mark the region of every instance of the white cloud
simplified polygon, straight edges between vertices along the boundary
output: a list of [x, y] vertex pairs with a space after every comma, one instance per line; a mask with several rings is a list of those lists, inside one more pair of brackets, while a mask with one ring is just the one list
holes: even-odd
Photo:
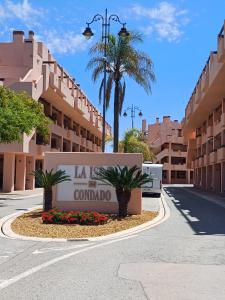
[[131, 9], [132, 15], [138, 18], [142, 18], [144, 17], [148, 20], [149, 24], [147, 26], [147, 34], [152, 34], [154, 31], [159, 39], [164, 39], [171, 42], [179, 40], [183, 33], [182, 28], [185, 25], [189, 22], [187, 15], [187, 10], [179, 9], [171, 3], [164, 1], [159, 3], [157, 7], [146, 7], [139, 5], [134, 5]]
[[29, 0], [4, 0], [0, 5], [0, 19], [2, 29], [3, 25], [7, 24], [7, 32], [11, 27], [14, 30], [20, 30], [25, 26], [30, 29], [34, 30], [36, 39], [45, 43], [52, 53], [56, 53], [65, 54], [73, 53], [84, 50], [90, 43], [83, 37], [81, 33], [77, 33], [69, 30], [65, 32], [56, 29], [61, 26], [62, 20], [57, 20], [57, 18], [52, 21], [49, 17], [48, 11], [47, 11], [40, 7], [33, 6]]
[[83, 34], [78, 34], [72, 31], [69, 31], [61, 33], [55, 30], [49, 30], [44, 32], [44, 35], [39, 37], [40, 40], [44, 41], [51, 52], [56, 53], [64, 54], [73, 53], [86, 49], [90, 42], [86, 40], [82, 35]]
[[39, 8], [35, 8], [30, 4], [28, 0], [19, 1], [17, 2], [9, 0], [5, 0], [1, 5], [0, 3], [0, 16], [1, 22], [3, 22], [9, 19], [16, 19], [22, 22], [27, 26], [36, 25], [39, 23], [39, 19], [44, 16], [45, 11], [44, 10]]

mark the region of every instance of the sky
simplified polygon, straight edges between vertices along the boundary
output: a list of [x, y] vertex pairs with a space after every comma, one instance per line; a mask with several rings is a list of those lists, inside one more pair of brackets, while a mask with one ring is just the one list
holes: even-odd
[[[184, 116], [185, 107], [191, 95], [197, 81], [206, 62], [210, 52], [217, 49], [217, 36], [223, 24], [225, 16], [225, 0], [188, 0], [154, 1], [146, 0], [140, 1], [116, 0], [112, 1], [104, 0], [89, 1], [67, 0], [62, 1], [50, 0], [2, 0], [0, 4], [0, 41], [10, 41], [12, 37], [11, 30], [24, 30], [27, 34], [28, 30], [34, 30], [36, 39], [45, 42], [56, 59], [78, 82], [92, 103], [101, 110], [98, 99], [99, 82], [93, 83], [91, 79], [91, 72], [85, 68], [90, 57], [89, 52], [90, 46], [101, 38], [101, 22], [95, 22], [92, 27], [95, 34], [91, 40], [87, 41], [81, 34], [85, 27], [86, 22], [91, 20], [96, 13], [104, 14], [106, 7], [110, 14], [117, 14], [122, 22], [126, 22], [128, 31], [142, 31], [144, 43], [137, 45], [138, 49], [147, 53], [153, 61], [156, 78], [156, 82], [152, 84], [152, 95], [147, 95], [143, 89], [131, 80], [127, 80], [127, 86], [124, 109], [132, 105], [138, 106], [143, 111], [143, 118], [147, 119], [147, 123], [153, 123], [156, 117], [161, 118], [165, 115], [170, 115], [172, 119], [177, 119], [181, 121]], [[123, 136], [124, 131], [131, 127], [131, 119], [128, 112], [127, 118], [120, 116], [120, 136]], [[113, 100], [106, 116], [108, 122], [113, 126]], [[112, 21], [111, 32], [117, 34], [121, 28], [118, 23]], [[141, 119], [137, 113], [134, 124], [136, 128], [141, 128]]]

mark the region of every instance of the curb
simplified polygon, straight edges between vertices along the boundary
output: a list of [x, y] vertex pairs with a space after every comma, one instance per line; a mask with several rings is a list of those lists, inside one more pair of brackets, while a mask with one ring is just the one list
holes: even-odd
[[43, 242], [52, 242], [50, 241], [59, 242], [84, 241], [102, 241], [132, 235], [151, 228], [156, 226], [162, 223], [167, 220], [170, 216], [170, 210], [166, 202], [164, 195], [164, 191], [163, 190], [159, 203], [159, 214], [152, 220], [145, 223], [132, 228], [111, 234], [103, 236], [86, 238], [72, 238], [68, 239], [62, 238], [49, 238], [33, 237], [25, 236], [17, 234], [12, 231], [11, 226], [12, 222], [18, 217], [26, 212], [30, 212], [34, 210], [38, 209], [42, 206], [35, 207], [16, 213], [9, 215], [5, 217], [0, 220], [0, 229], [1, 227], [0, 237], [30, 241]]

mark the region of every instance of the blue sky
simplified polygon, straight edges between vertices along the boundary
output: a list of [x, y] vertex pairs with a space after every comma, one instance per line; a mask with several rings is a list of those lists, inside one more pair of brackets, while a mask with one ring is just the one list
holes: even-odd
[[[106, 7], [111, 14], [118, 14], [121, 20], [127, 22], [127, 28], [131, 30], [138, 30], [144, 33], [144, 43], [138, 46], [140, 50], [144, 51], [150, 55], [154, 63], [154, 69], [157, 80], [152, 86], [152, 95], [148, 95], [134, 82], [128, 81], [124, 108], [132, 104], [137, 105], [142, 109], [144, 117], [151, 123], [158, 117], [162, 118], [163, 115], [170, 115], [174, 119], [182, 120], [185, 107], [211, 50], [216, 50], [217, 42], [217, 35], [222, 26], [225, 16], [225, 0], [219, 0], [213, 1], [209, 0], [145, 1], [116, 0], [112, 1], [105, 0], [89, 1], [66, 0], [62, 1], [44, 0], [35, 1], [29, 0], [9, 1], [0, 1], [0, 22], [1, 27], [0, 40], [7, 41], [11, 39], [11, 31], [15, 29], [27, 31], [34, 30], [37, 38], [47, 44], [60, 64], [64, 66], [69, 72], [79, 82], [93, 104], [101, 109], [98, 103], [98, 84], [94, 84], [91, 80], [91, 73], [85, 69], [89, 58], [88, 51], [91, 44], [99, 39], [101, 34], [101, 28], [100, 23], [95, 23], [92, 28], [95, 33], [94, 39], [88, 42], [82, 38], [81, 33], [85, 26], [85, 22], [91, 19], [97, 13], [103, 14]], [[121, 117], [120, 128], [121, 136], [127, 128], [132, 127], [130, 118]], [[107, 114], [107, 119], [112, 126], [113, 120], [112, 104]], [[112, 32], [117, 33], [121, 27], [116, 23], [112, 23]], [[141, 127], [141, 119], [137, 116], [135, 120], [135, 127]]]

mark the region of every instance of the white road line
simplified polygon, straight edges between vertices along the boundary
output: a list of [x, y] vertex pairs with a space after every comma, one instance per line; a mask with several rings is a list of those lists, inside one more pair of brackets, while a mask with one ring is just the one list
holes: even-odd
[[109, 241], [99, 244], [88, 247], [84, 249], [79, 250], [74, 252], [69, 253], [53, 259], [49, 261], [32, 268], [31, 268], [24, 272], [2, 282], [0, 282], [0, 291], [9, 286], [17, 282], [22, 279], [27, 277], [47, 267], [66, 259], [84, 252], [86, 252], [93, 249], [102, 247], [108, 245], [124, 240], [133, 238], [137, 236], [138, 235], [134, 235], [132, 236], [125, 237], [118, 239]]
[[86, 244], [75, 245], [68, 247], [53, 247], [37, 249], [36, 250], [32, 252], [32, 254], [37, 255], [37, 254], [41, 254], [54, 251], [65, 251], [74, 249], [79, 248], [80, 248], [94, 244], [92, 243], [88, 243]]

